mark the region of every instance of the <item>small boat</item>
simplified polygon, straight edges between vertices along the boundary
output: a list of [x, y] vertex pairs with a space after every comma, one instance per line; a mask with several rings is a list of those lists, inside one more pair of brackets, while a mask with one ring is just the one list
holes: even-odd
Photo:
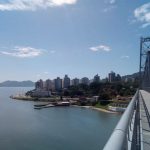
[[49, 105], [39, 106], [34, 106], [34, 109], [40, 109], [45, 108], [54, 107], [56, 105], [51, 104], [47, 104]]
[[40, 107], [48, 105], [49, 104], [35, 104], [34, 106], [36, 107]]

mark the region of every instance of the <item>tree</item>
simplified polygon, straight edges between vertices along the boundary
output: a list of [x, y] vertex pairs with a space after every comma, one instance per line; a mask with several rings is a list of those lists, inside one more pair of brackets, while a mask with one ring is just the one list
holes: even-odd
[[106, 105], [110, 103], [111, 102], [107, 101], [111, 99], [111, 95], [108, 93], [101, 93], [99, 96], [99, 100], [101, 105]]

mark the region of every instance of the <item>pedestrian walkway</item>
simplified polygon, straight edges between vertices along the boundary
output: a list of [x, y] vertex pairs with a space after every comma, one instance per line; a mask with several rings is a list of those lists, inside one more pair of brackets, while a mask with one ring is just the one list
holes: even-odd
[[139, 98], [140, 106], [140, 113], [141, 127], [141, 131], [142, 135], [141, 136], [141, 145], [143, 145], [143, 149], [146, 150], [150, 150], [150, 93], [147, 92], [143, 90], [140, 90]]

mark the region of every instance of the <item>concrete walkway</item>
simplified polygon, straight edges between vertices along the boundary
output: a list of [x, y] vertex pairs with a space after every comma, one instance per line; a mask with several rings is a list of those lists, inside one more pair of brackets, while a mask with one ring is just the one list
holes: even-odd
[[146, 150], [150, 150], [150, 121], [149, 123], [150, 119], [149, 121], [150, 117], [149, 119], [150, 115], [150, 93], [147, 92], [143, 90], [140, 90], [139, 98], [140, 106], [140, 112], [141, 124], [142, 138], [144, 139], [141, 139], [141, 145], [143, 142], [143, 149]]

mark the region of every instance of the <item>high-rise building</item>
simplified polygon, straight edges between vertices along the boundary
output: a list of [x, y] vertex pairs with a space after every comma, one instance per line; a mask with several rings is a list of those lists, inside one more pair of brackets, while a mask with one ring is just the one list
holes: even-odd
[[44, 87], [44, 83], [42, 79], [41, 79], [35, 83], [35, 88], [38, 89], [43, 89]]
[[116, 76], [115, 72], [111, 71], [112, 72], [108, 74], [108, 81], [111, 82], [115, 82], [116, 80]]
[[93, 82], [95, 82], [99, 83], [100, 81], [100, 76], [98, 74], [94, 76]]
[[61, 90], [62, 88], [62, 79], [59, 78], [61, 77], [56, 77], [58, 78], [54, 79], [55, 90]]
[[39, 89], [40, 87], [39, 81], [35, 82], [35, 89]]
[[121, 81], [122, 78], [121, 77], [118, 73], [116, 76], [116, 81]]
[[45, 82], [45, 89], [48, 91], [52, 91], [53, 89], [53, 82], [49, 79], [48, 78]]
[[74, 78], [72, 81], [72, 85], [76, 86], [79, 85], [79, 79], [78, 78]]
[[66, 74], [63, 81], [63, 88], [68, 88], [70, 85], [70, 79]]
[[89, 79], [86, 77], [84, 77], [81, 79], [81, 83], [84, 84], [88, 85], [89, 83]]

